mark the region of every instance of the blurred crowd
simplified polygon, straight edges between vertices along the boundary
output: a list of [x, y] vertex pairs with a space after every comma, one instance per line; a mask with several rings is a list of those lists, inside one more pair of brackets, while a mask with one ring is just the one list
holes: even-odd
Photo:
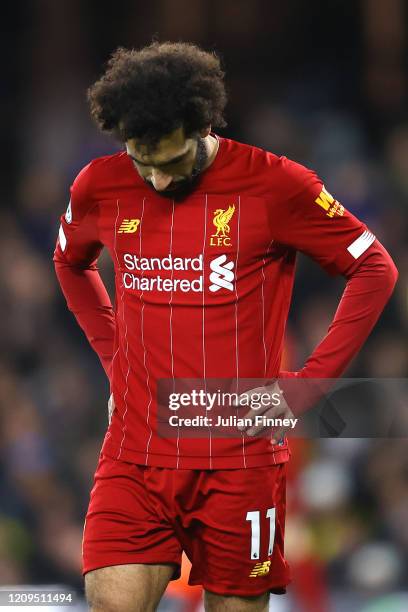
[[[402, 3], [397, 0], [356, 2], [273, 2], [156, 0], [150, 3], [126, 2], [120, 3], [34, 0], [15, 7], [3, 44], [15, 49], [5, 70], [10, 81], [2, 108], [11, 119], [2, 126], [4, 141], [1, 177], [4, 188], [0, 210], [1, 341], [0, 380], [0, 584], [66, 583], [82, 591], [81, 560], [82, 529], [98, 455], [107, 424], [108, 385], [102, 369], [66, 306], [53, 272], [52, 257], [60, 216], [66, 210], [70, 184], [81, 167], [94, 157], [115, 152], [120, 145], [99, 135], [88, 117], [85, 92], [116, 45], [143, 46], [156, 32], [160, 40], [191, 40], [223, 54], [230, 94], [227, 119], [230, 126], [220, 133], [287, 156], [316, 170], [331, 193], [369, 226], [393, 256], [401, 275], [395, 293], [368, 342], [348, 370], [347, 377], [406, 377], [408, 372], [407, 313], [408, 248], [407, 243], [408, 193], [407, 36]], [[290, 597], [294, 610], [301, 612], [339, 610], [390, 611], [408, 609], [406, 586], [408, 578], [408, 442], [403, 439], [293, 440], [288, 495], [287, 552], [295, 578]], [[300, 258], [286, 341], [285, 369], [298, 369], [325, 333], [333, 316], [345, 281], [330, 278], [308, 259]], [[103, 254], [99, 267], [113, 298], [112, 265]], [[331, 22], [328, 4], [337, 11], [336, 23]]]

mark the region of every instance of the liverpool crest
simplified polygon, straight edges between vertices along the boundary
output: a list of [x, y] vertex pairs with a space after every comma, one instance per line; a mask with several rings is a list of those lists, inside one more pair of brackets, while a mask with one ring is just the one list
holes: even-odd
[[213, 214], [214, 216], [213, 221], [216, 231], [212, 236], [211, 234], [210, 245], [213, 246], [231, 246], [230, 231], [229, 221], [230, 221], [235, 211], [235, 205], [229, 205], [226, 210], [220, 209], [216, 209]]

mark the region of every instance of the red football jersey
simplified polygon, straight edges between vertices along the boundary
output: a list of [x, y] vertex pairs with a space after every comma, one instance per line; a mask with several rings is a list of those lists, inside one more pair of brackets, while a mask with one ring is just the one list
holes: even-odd
[[375, 239], [368, 229], [328, 193], [315, 173], [292, 161], [257, 148], [219, 137], [220, 147], [214, 162], [201, 176], [193, 192], [181, 202], [161, 197], [145, 184], [125, 152], [94, 160], [82, 170], [72, 185], [69, 210], [62, 217], [55, 257], [59, 262], [86, 267], [93, 266], [103, 247], [107, 248], [114, 263], [116, 280], [115, 335], [111, 368], [111, 388], [117, 405], [102, 448], [106, 455], [144, 465], [197, 469], [245, 468], [284, 462], [290, 457], [287, 443], [272, 446], [267, 438], [214, 438], [188, 439], [184, 437], [168, 439], [159, 437], [156, 426], [156, 390], [158, 378], [245, 378], [276, 377], [279, 373], [285, 327], [292, 293], [296, 251], [300, 250], [313, 258], [331, 274], [350, 274], [360, 256]]

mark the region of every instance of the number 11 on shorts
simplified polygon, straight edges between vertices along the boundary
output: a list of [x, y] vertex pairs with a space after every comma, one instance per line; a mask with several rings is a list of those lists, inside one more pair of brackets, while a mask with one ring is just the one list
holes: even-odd
[[[246, 520], [251, 522], [251, 559], [260, 559], [260, 511], [249, 511], [246, 516]], [[274, 544], [275, 532], [275, 526], [276, 508], [268, 508], [266, 514], [266, 518], [269, 518], [269, 534], [268, 557], [272, 554]]]

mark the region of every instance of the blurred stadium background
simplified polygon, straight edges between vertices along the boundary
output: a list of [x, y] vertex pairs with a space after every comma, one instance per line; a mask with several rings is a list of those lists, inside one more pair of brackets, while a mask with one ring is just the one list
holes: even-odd
[[[393, 256], [401, 273], [396, 292], [368, 342], [347, 372], [348, 377], [406, 377], [408, 368], [407, 315], [408, 120], [407, 5], [403, 0], [163, 0], [137, 1], [28, 0], [9, 4], [2, 21], [2, 139], [0, 228], [1, 319], [0, 400], [0, 585], [63, 583], [83, 593], [80, 553], [83, 522], [96, 463], [107, 422], [107, 384], [100, 366], [66, 307], [53, 273], [52, 257], [60, 216], [67, 206], [69, 185], [80, 168], [92, 158], [116, 151], [117, 144], [99, 135], [88, 117], [85, 88], [98, 76], [111, 51], [119, 45], [140, 47], [153, 38], [192, 41], [219, 52], [225, 61], [230, 98], [227, 113], [228, 126], [222, 134], [284, 154], [317, 170], [332, 193], [371, 227]], [[350, 440], [294, 441], [288, 492], [287, 554], [293, 568], [294, 582], [287, 596], [273, 598], [270, 609], [282, 612], [398, 612], [408, 609], [408, 444], [406, 440]], [[332, 281], [312, 263], [301, 258], [286, 344], [285, 367], [297, 369], [326, 331], [344, 284], [342, 279]], [[160, 610], [191, 612], [200, 609], [201, 589], [189, 589], [180, 581], [170, 587]], [[112, 289], [110, 263], [103, 258], [100, 268]]]

